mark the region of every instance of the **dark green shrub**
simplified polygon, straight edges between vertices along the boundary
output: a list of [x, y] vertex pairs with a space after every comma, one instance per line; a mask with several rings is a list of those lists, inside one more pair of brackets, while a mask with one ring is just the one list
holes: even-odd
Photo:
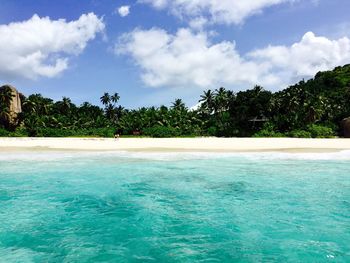
[[0, 137], [27, 137], [28, 135], [27, 131], [23, 128], [18, 128], [14, 131], [8, 131], [4, 129], [0, 129]]
[[95, 128], [93, 129], [87, 129], [86, 131], [82, 132], [81, 131], [81, 136], [83, 135], [96, 137], [113, 138], [116, 129], [114, 128]]
[[36, 137], [68, 137], [73, 135], [74, 133], [75, 132], [69, 129], [65, 129], [47, 128], [42, 128], [37, 130], [36, 131]]
[[115, 129], [113, 128], [102, 128], [80, 129], [66, 129], [46, 128], [42, 128], [37, 130], [36, 131], [36, 135], [34, 136], [41, 137], [83, 137], [87, 136], [92, 137], [98, 137], [113, 138], [114, 136]]
[[159, 138], [174, 137], [179, 136], [181, 135], [179, 131], [176, 129], [172, 127], [158, 126], [152, 126], [154, 127], [144, 129], [143, 132], [144, 135]]
[[311, 133], [309, 131], [301, 130], [295, 130], [290, 132], [289, 131], [288, 136], [295, 138], [311, 138]]
[[313, 124], [311, 125], [309, 125], [307, 131], [310, 132], [312, 138], [331, 138], [335, 136], [335, 133], [332, 128], [331, 128], [324, 126]]
[[274, 130], [274, 128], [273, 124], [269, 123], [265, 123], [260, 131], [256, 132], [252, 137], [285, 137], [285, 135], [284, 134]]
[[6, 130], [2, 128], [0, 128], [0, 137], [8, 137], [9, 136], [9, 132]]
[[10, 134], [10, 137], [28, 137], [28, 133], [26, 129], [24, 128], [17, 128], [15, 131]]
[[267, 130], [261, 130], [259, 131], [252, 136], [253, 137], [286, 137], [283, 133]]
[[217, 134], [217, 128], [214, 126], [210, 127], [209, 127], [207, 131], [208, 135], [211, 136], [216, 136]]

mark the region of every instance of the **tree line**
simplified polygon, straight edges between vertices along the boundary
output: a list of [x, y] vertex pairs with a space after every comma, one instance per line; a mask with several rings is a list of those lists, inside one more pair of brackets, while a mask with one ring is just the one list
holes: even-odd
[[113, 94], [105, 93], [100, 98], [103, 108], [86, 102], [77, 107], [67, 96], [56, 102], [39, 94], [34, 94], [27, 97], [22, 96], [22, 112], [17, 116], [17, 120], [14, 125], [9, 125], [9, 112], [8, 108], [12, 98], [11, 93], [5, 90], [0, 91], [0, 136], [42, 136], [55, 137], [78, 136], [91, 136], [112, 137], [116, 130], [125, 135], [138, 135], [156, 137], [196, 136], [243, 137], [326, 137], [341, 136], [339, 124], [343, 118], [350, 117], [350, 64], [342, 67], [337, 67], [333, 71], [319, 72], [314, 78], [307, 81], [302, 81], [281, 91], [273, 92], [266, 90], [260, 86], [236, 93], [223, 87], [213, 90], [204, 91], [200, 97], [197, 109], [189, 109], [181, 99], [176, 99], [170, 107], [163, 105], [159, 107], [144, 107], [137, 109], [126, 109], [119, 105], [120, 97], [118, 93]]

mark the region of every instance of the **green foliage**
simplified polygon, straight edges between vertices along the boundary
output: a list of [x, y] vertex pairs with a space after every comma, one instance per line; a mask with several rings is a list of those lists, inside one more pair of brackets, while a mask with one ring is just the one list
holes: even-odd
[[26, 130], [22, 128], [18, 128], [14, 131], [9, 131], [5, 129], [1, 128], [0, 129], [0, 137], [27, 137], [28, 135], [27, 131]]
[[288, 133], [289, 138], [290, 137], [297, 138], [310, 138], [312, 137], [310, 132], [309, 131], [301, 130], [295, 130]]
[[320, 125], [312, 124], [313, 125], [309, 125], [306, 130], [295, 130], [288, 133], [288, 136], [298, 138], [331, 138], [335, 137], [335, 133], [333, 129], [332, 128]]
[[101, 97], [100, 98], [101, 103], [105, 106], [104, 110], [106, 118], [110, 121], [115, 125], [121, 116], [123, 108], [121, 106], [117, 107], [116, 105], [118, 102], [120, 98], [120, 97], [118, 93], [112, 94], [114, 95], [109, 95], [109, 93], [103, 93], [105, 94]]
[[217, 134], [217, 128], [214, 126], [212, 126], [208, 128], [207, 131], [207, 135], [212, 136], [216, 136]]
[[110, 138], [114, 137], [114, 135], [115, 129], [111, 128], [102, 128], [80, 129], [76, 129], [72, 130], [68, 129], [47, 128], [43, 128], [36, 130], [35, 136], [38, 137], [86, 137], [84, 136], [93, 137], [103, 137]]
[[179, 130], [172, 127], [159, 126], [158, 124], [158, 126], [154, 126], [143, 130], [143, 134], [147, 136], [158, 138], [176, 137], [181, 135], [180, 131]]
[[[255, 118], [260, 119], [267, 117], [270, 113], [270, 104], [272, 93], [259, 86], [256, 86], [252, 89], [239, 92], [236, 94], [231, 91], [224, 88], [217, 89], [213, 93], [211, 90], [205, 91], [200, 100], [201, 104], [199, 112], [203, 119], [207, 120], [204, 130], [206, 130], [208, 134], [218, 136], [250, 136], [261, 129], [261, 125], [248, 121]], [[210, 127], [216, 127], [214, 135], [214, 129]]]
[[0, 137], [9, 137], [10, 132], [7, 130], [3, 128], [0, 128]]
[[341, 120], [346, 117], [350, 117], [350, 64], [343, 67], [338, 67], [332, 71], [320, 72], [316, 74], [315, 78], [307, 81], [302, 81], [295, 85], [274, 94], [272, 101], [273, 120], [277, 128], [283, 132], [288, 132], [294, 130], [307, 130], [308, 126], [316, 123], [324, 126], [330, 123], [338, 127]]
[[[82, 131], [80, 136], [86, 135], [94, 137], [104, 137], [109, 138], [114, 137], [115, 129], [113, 128], [95, 128], [93, 129], [89, 129]], [[76, 134], [75, 136], [77, 136]]]
[[275, 131], [275, 129], [272, 123], [265, 123], [262, 129], [254, 134], [253, 137], [285, 137], [285, 135], [279, 132]]
[[11, 137], [27, 137], [28, 135], [28, 133], [26, 129], [21, 127], [22, 128], [18, 128], [9, 135]]
[[313, 124], [308, 126], [308, 131], [311, 135], [312, 138], [331, 138], [335, 136], [335, 133], [332, 128], [327, 127], [319, 125]]
[[343, 67], [336, 67], [333, 72], [334, 72], [335, 77], [343, 86], [347, 86], [350, 87], [350, 65], [347, 65]]
[[69, 137], [73, 135], [75, 133], [71, 130], [65, 129], [47, 128], [41, 128], [37, 130], [36, 131], [36, 136], [39, 137]]
[[222, 87], [218, 89], [205, 91], [200, 97], [198, 110], [189, 110], [181, 99], [176, 99], [171, 106], [149, 107], [128, 110], [117, 104], [120, 98], [118, 93], [111, 94], [105, 93], [100, 99], [104, 109], [86, 102], [79, 106], [75, 105], [69, 98], [65, 97], [56, 102], [39, 94], [33, 94], [27, 98], [21, 97], [23, 111], [18, 117], [18, 128], [9, 126], [8, 121], [11, 117], [9, 105], [12, 96], [8, 89], [3, 89], [0, 93], [0, 129], [0, 136], [40, 136], [55, 137], [86, 136], [113, 137], [117, 128], [122, 135], [129, 136], [139, 132], [144, 135], [156, 137], [195, 136], [217, 136], [228, 137], [232, 136], [277, 137], [288, 136], [302, 138], [329, 138], [337, 135], [335, 131], [339, 131], [339, 124], [342, 119], [350, 116], [350, 64], [343, 67], [337, 67], [333, 71], [319, 72], [314, 78], [307, 81], [303, 80], [294, 85], [275, 93], [265, 90], [259, 86], [235, 93]]

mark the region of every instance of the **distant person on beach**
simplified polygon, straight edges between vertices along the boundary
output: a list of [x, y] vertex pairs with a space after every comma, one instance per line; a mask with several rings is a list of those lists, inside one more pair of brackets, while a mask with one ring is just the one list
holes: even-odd
[[119, 140], [120, 136], [120, 129], [117, 129], [114, 134], [114, 138], [117, 140]]

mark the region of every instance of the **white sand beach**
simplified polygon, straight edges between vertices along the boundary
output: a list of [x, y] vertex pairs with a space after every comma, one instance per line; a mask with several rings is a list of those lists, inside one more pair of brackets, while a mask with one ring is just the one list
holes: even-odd
[[120, 140], [99, 138], [0, 138], [0, 152], [4, 152], [14, 150], [33, 150], [37, 149], [44, 150], [78, 150], [101, 151], [201, 151], [224, 152], [268, 151], [310, 152], [331, 152], [345, 150], [350, 150], [350, 139], [310, 139], [288, 138], [222, 138], [204, 137], [202, 138], [130, 138], [120, 138]]

